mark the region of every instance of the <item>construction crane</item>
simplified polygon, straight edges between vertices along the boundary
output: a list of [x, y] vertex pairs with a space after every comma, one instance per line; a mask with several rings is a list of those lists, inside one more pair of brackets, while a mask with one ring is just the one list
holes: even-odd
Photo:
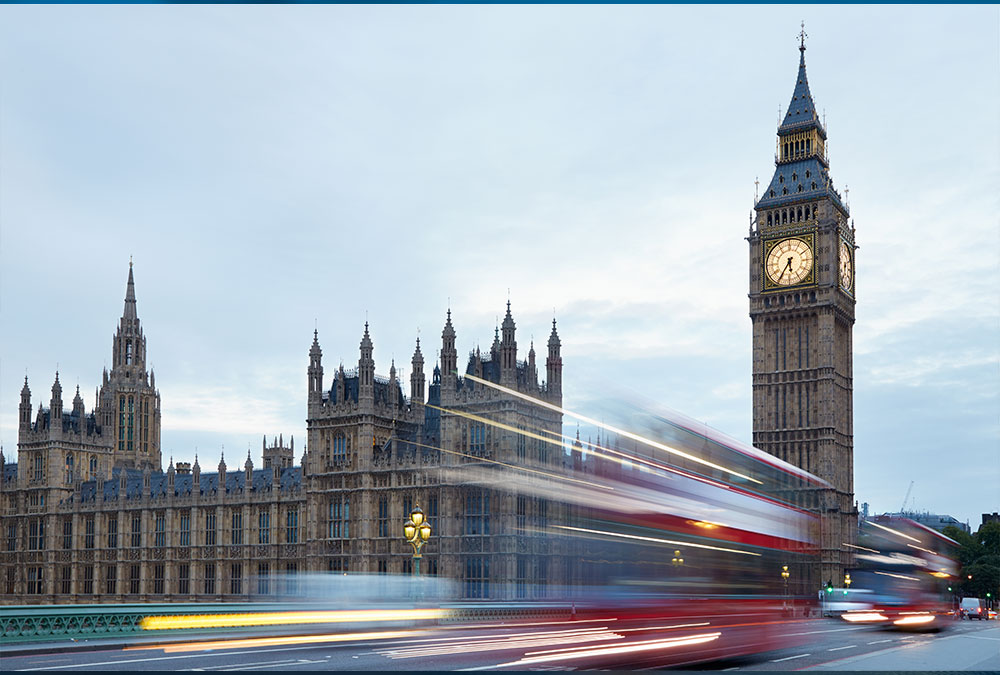
[[912, 490], [914, 483], [912, 479], [905, 496], [903, 502], [900, 512], [901, 514], [905, 513], [906, 505], [909, 500]]

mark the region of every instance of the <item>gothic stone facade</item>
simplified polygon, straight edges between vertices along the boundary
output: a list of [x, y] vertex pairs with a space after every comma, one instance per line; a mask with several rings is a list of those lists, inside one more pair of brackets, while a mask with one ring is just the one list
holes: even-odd
[[753, 445], [825, 479], [833, 487], [788, 495], [804, 507], [821, 513], [821, 564], [810, 572], [814, 588], [829, 580], [838, 583], [851, 558], [843, 544], [853, 544], [857, 518], [853, 492], [853, 415], [852, 330], [855, 318], [856, 285], [854, 275], [855, 232], [847, 206], [833, 187], [826, 150], [827, 133], [819, 118], [808, 87], [802, 43], [796, 83], [788, 110], [778, 129], [776, 167], [772, 180], [755, 206], [749, 237], [749, 300], [753, 331]]
[[427, 394], [419, 339], [412, 363], [410, 397], [404, 397], [393, 363], [387, 378], [375, 375], [372, 341], [366, 324], [357, 370], [337, 372], [328, 390], [323, 385], [322, 354], [315, 334], [308, 365], [308, 447], [299, 466], [293, 466], [294, 439], [263, 444], [263, 469], [255, 469], [249, 453], [242, 471], [228, 471], [223, 457], [215, 473], [202, 473], [198, 460], [160, 470], [160, 401], [153, 374], [146, 371], [146, 344], [136, 312], [133, 272], [130, 265], [124, 312], [113, 342], [113, 368], [104, 374], [94, 413], [87, 414], [78, 391], [71, 412], [63, 412], [58, 374], [49, 404], [32, 419], [31, 394], [26, 381], [21, 397], [18, 463], [5, 463], [0, 452], [0, 504], [3, 508], [0, 556], [0, 604], [42, 603], [242, 600], [281, 592], [277, 577], [313, 571], [408, 573], [412, 563], [410, 546], [401, 538], [402, 524], [413, 505], [421, 505], [434, 529], [431, 541], [424, 549], [424, 572], [458, 579], [465, 598], [522, 597], [533, 594], [528, 580], [560, 581], [564, 576], [557, 550], [531, 531], [543, 528], [551, 515], [547, 502], [455, 481], [453, 467], [500, 462], [556, 467], [566, 461], [563, 454], [509, 428], [561, 434], [561, 415], [529, 404], [508, 392], [514, 391], [560, 405], [562, 365], [555, 321], [549, 340], [545, 383], [538, 381], [533, 347], [526, 361], [518, 361], [510, 308], [488, 358], [471, 352], [464, 377], [457, 370], [456, 334], [449, 311], [442, 337], [441, 368], [436, 367]]

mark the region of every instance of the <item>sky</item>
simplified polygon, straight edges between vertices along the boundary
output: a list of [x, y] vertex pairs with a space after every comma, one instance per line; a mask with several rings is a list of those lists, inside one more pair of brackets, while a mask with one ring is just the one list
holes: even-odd
[[488, 345], [510, 299], [522, 359], [532, 338], [542, 362], [553, 315], [562, 341], [565, 407], [588, 412], [624, 390], [751, 442], [751, 325], [748, 313], [748, 229], [756, 185], [771, 180], [778, 112], [789, 104], [797, 70], [800, 22], [805, 21], [807, 70], [813, 99], [826, 118], [833, 183], [849, 200], [858, 243], [854, 371], [855, 494], [872, 512], [898, 511], [912, 481], [909, 509], [950, 514], [977, 529], [982, 513], [1000, 510], [1000, 13], [996, 6], [153, 6], [0, 6], [0, 441], [9, 460], [16, 449], [18, 394], [27, 373], [35, 407], [47, 402], [57, 367], [67, 405], [79, 384], [88, 412], [110, 354], [133, 258], [138, 308], [162, 400], [162, 455], [214, 468], [221, 451], [241, 462], [249, 446], [259, 466], [262, 436], [295, 435], [297, 456], [305, 439], [306, 371], [313, 330], [318, 330], [328, 380], [337, 365], [356, 366], [365, 320], [370, 323], [377, 373], [387, 376], [392, 359], [405, 383], [418, 335], [430, 374], [450, 306], [460, 354]]

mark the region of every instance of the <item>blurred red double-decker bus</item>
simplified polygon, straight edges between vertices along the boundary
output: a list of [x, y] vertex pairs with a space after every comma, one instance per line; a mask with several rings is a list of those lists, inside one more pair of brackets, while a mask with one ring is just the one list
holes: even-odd
[[683, 665], [790, 647], [807, 641], [809, 616], [818, 615], [816, 594], [807, 570], [818, 558], [819, 516], [792, 503], [795, 497], [830, 485], [803, 470], [674, 413], [657, 413], [624, 407], [616, 410], [601, 409], [604, 420], [589, 432], [600, 434], [598, 442], [560, 437], [567, 459], [564, 472], [516, 471], [486, 463], [461, 467], [462, 478], [549, 503], [546, 539], [555, 551], [565, 584], [547, 589], [548, 600], [571, 603], [574, 619], [602, 625], [617, 636], [598, 645], [585, 645], [526, 656], [504, 665], [521, 668], [542, 664], [596, 668]]

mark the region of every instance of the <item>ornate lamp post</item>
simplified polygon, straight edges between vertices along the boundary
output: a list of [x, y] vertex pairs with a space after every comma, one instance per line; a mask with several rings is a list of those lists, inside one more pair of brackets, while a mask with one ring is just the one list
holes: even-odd
[[681, 557], [681, 550], [675, 550], [674, 555], [672, 559], [672, 564], [676, 567], [683, 565], [684, 561], [683, 557]]
[[419, 506], [415, 506], [410, 515], [409, 519], [405, 522], [403, 530], [405, 539], [413, 546], [414, 573], [415, 577], [420, 575], [420, 569], [421, 549], [431, 535], [431, 527], [426, 521], [423, 513]]
[[788, 582], [790, 575], [790, 573], [788, 569], [788, 565], [783, 565], [781, 575], [783, 579], [784, 591], [784, 603], [787, 609], [788, 591]]

